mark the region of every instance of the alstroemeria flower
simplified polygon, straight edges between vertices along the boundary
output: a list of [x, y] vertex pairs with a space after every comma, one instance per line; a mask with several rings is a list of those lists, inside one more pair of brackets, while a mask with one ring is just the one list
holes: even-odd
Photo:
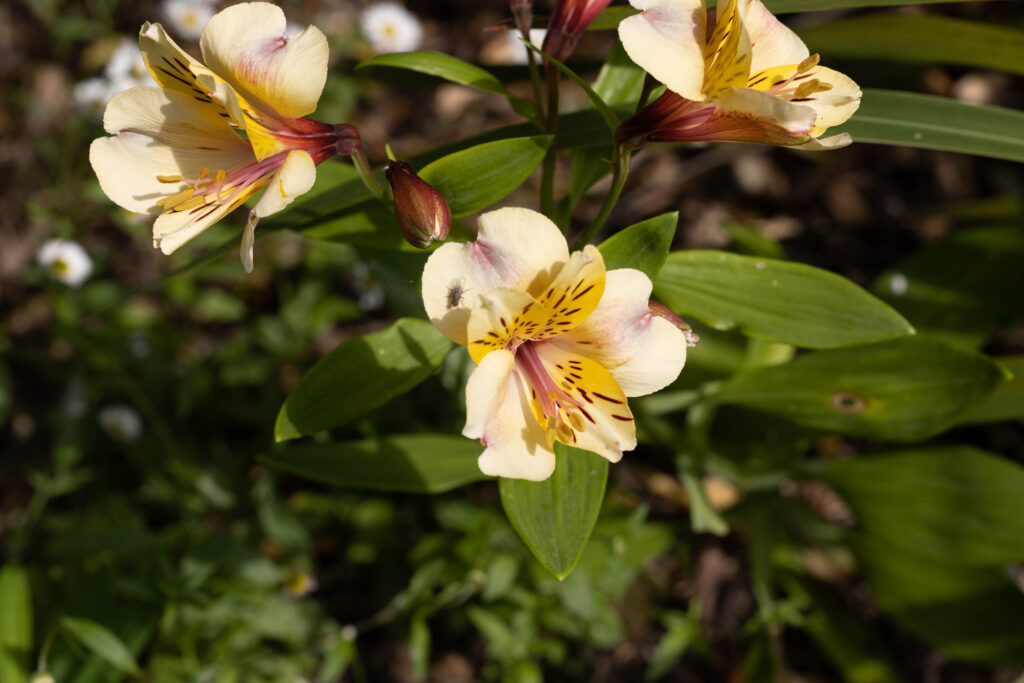
[[216, 14], [204, 28], [200, 44], [205, 64], [195, 60], [174, 43], [160, 24], [144, 24], [138, 42], [148, 70], [160, 87], [130, 88], [109, 101], [104, 117], [104, 127], [111, 136], [93, 141], [89, 158], [103, 190], [116, 203], [133, 212], [158, 215], [153, 227], [154, 246], [169, 254], [266, 187], [266, 191], [252, 210], [243, 238], [242, 261], [251, 272], [253, 233], [257, 219], [279, 211], [314, 185], [317, 164], [334, 153], [350, 154], [359, 137], [353, 126], [320, 123], [303, 117], [314, 111], [326, 79], [329, 52], [325, 35], [312, 25], [297, 35], [285, 37], [286, 19], [281, 9], [267, 2], [234, 5]]
[[629, 0], [641, 13], [623, 20], [618, 29], [623, 45], [632, 60], [669, 88], [667, 92], [621, 125], [618, 136], [621, 141], [728, 141], [753, 142], [816, 149], [831, 149], [851, 143], [847, 134], [818, 139], [826, 130], [847, 120], [858, 108], [861, 94], [859, 86], [843, 74], [818, 65], [818, 55], [811, 55], [799, 37], [772, 15], [759, 0], [724, 0], [718, 4], [717, 18], [709, 25], [703, 0]]
[[483, 441], [486, 447], [478, 462], [485, 474], [539, 481], [549, 477], [555, 468], [554, 441], [595, 452], [615, 463], [636, 445], [635, 423], [626, 398], [648, 394], [665, 387], [677, 377], [685, 362], [687, 339], [675, 325], [649, 311], [652, 282], [643, 272], [627, 268], [606, 272], [601, 254], [593, 245], [571, 255], [559, 228], [542, 214], [523, 208], [504, 208], [481, 215], [479, 236], [474, 243], [446, 243], [429, 257], [423, 273], [423, 298], [427, 313], [438, 329], [454, 342], [467, 346], [472, 360], [478, 364], [466, 387], [467, 417], [463, 435]]

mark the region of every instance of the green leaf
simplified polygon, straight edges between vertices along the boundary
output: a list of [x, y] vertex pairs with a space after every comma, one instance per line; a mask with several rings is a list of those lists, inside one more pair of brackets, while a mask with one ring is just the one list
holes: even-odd
[[26, 570], [18, 564], [11, 563], [4, 566], [0, 573], [0, 683], [23, 683], [28, 679], [33, 643], [33, 617], [30, 587]]
[[829, 129], [828, 134], [847, 132], [858, 142], [898, 145], [963, 153], [1024, 162], [1024, 112], [1006, 108], [965, 104], [948, 98], [894, 91], [865, 89], [860, 107], [854, 116], [842, 126]]
[[959, 416], [983, 400], [1004, 377], [1002, 368], [986, 356], [931, 340], [912, 337], [869, 345], [807, 353], [784, 365], [762, 367], [736, 376], [725, 384], [714, 400], [722, 403], [740, 405], [784, 418], [806, 427], [843, 434], [898, 440], [922, 439], [938, 433], [952, 425]]
[[462, 437], [436, 434], [415, 434], [345, 442], [300, 444], [265, 454], [259, 459], [264, 463], [317, 481], [348, 488], [419, 493], [438, 493], [487, 478], [478, 468], [477, 459], [483, 448], [476, 442]]
[[80, 644], [121, 672], [136, 675], [141, 673], [131, 652], [117, 636], [104, 626], [91, 620], [69, 617], [63, 617], [60, 622], [62, 629]]
[[650, 681], [658, 680], [670, 672], [672, 668], [700, 636], [701, 630], [698, 611], [691, 609], [690, 613], [676, 612], [669, 612], [662, 619], [666, 628], [666, 632], [662, 637], [652, 655], [643, 680]]
[[1024, 417], [1024, 355], [1013, 357], [1002, 357], [994, 359], [1013, 375], [1012, 379], [999, 385], [987, 398], [960, 418], [959, 423], [964, 424], [982, 423], [1016, 419]]
[[912, 327], [890, 307], [851, 282], [833, 273], [806, 265], [720, 252], [699, 250], [674, 252], [670, 254], [655, 283], [655, 296], [685, 318], [687, 314], [720, 330], [737, 328], [748, 336], [809, 348], [831, 348], [888, 339], [911, 334]]
[[1024, 74], [1024, 31], [1002, 26], [934, 15], [885, 12], [848, 18], [801, 29], [797, 31], [812, 52], [818, 51], [831, 57], [850, 57], [930, 64], [944, 64], [970, 66]]
[[939, 647], [950, 657], [1013, 667], [1024, 667], [1024, 595], [1003, 568], [973, 567], [913, 554], [893, 547], [870, 535], [862, 534], [855, 539], [853, 545], [860, 569], [868, 584], [873, 600], [899, 624], [919, 637]]
[[671, 212], [633, 225], [615, 234], [603, 242], [599, 247], [607, 270], [622, 268], [634, 268], [645, 273], [654, 281], [668, 256], [678, 221], [678, 212]]
[[571, 573], [581, 555], [596, 522], [603, 500], [608, 470], [608, 461], [596, 454], [555, 443], [557, 463], [554, 474], [547, 480], [539, 482], [500, 478], [499, 489], [504, 509], [513, 527], [540, 563], [558, 578], [563, 579]]
[[1024, 467], [1006, 459], [966, 446], [946, 446], [934, 448], [900, 451], [845, 460], [828, 460], [816, 474], [839, 492], [851, 507], [857, 519], [859, 530], [894, 548], [945, 563], [999, 566], [1024, 559]]
[[509, 194], [523, 183], [541, 163], [552, 140], [551, 135], [538, 135], [530, 137], [511, 138], [478, 145], [446, 156], [424, 167], [419, 173], [421, 178], [436, 188], [445, 198], [454, 217], [460, 217], [483, 210]]
[[275, 440], [283, 441], [341, 425], [382, 405], [391, 399], [410, 390], [428, 377], [440, 365], [451, 346], [450, 342], [427, 321], [403, 318], [384, 330], [344, 342], [305, 373], [284, 403], [278, 415], [275, 427]]
[[498, 78], [484, 69], [447, 54], [429, 51], [415, 51], [415, 52], [382, 54], [364, 61], [355, 67], [356, 71], [378, 67], [390, 67], [410, 70], [436, 77], [455, 83], [468, 86], [486, 92], [506, 97], [517, 113], [530, 118], [536, 115], [536, 106], [531, 102], [521, 97], [511, 95]]
[[918, 333], [970, 348], [981, 347], [999, 323], [1005, 322], [1012, 314], [1021, 312], [1020, 302], [1024, 296], [1024, 270], [1019, 266], [1024, 260], [1024, 230], [1019, 224], [973, 228], [959, 231], [922, 249], [881, 275], [875, 284], [874, 291], [893, 305], [913, 324]]

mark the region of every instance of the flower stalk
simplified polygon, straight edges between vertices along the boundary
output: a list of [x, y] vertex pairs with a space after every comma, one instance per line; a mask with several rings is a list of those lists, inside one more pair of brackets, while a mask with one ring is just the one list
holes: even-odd
[[612, 185], [597, 215], [585, 231], [577, 240], [576, 245], [582, 245], [590, 243], [604, 224], [617, 203], [626, 182], [630, 168], [631, 151], [626, 145], [616, 142], [612, 173]]

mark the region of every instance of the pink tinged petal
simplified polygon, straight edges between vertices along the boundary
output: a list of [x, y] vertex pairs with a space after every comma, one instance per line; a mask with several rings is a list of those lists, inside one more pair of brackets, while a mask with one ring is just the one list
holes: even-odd
[[563, 430], [568, 438], [559, 435], [558, 439], [564, 443], [596, 453], [612, 462], [618, 462], [625, 451], [633, 450], [636, 446], [635, 422], [627, 403], [626, 396], [612, 375], [600, 363], [585, 355], [566, 350], [553, 343], [533, 344], [544, 368], [557, 386], [576, 402], [575, 409], [564, 406], [565, 401], [561, 401], [568, 415], [562, 416]]
[[704, 80], [704, 48], [706, 36], [706, 13], [703, 0], [631, 0], [632, 6], [641, 10], [641, 14], [626, 18], [619, 25], [619, 35], [626, 52], [634, 62], [673, 91], [691, 100], [703, 100], [702, 87]]
[[649, 394], [664, 388], [677, 378], [685, 363], [687, 342], [684, 332], [667, 320], [652, 314], [648, 305], [653, 285], [645, 273], [632, 269], [618, 269], [607, 272], [605, 292], [599, 305], [583, 324], [567, 334], [552, 340], [551, 344], [566, 351], [586, 356], [598, 362], [608, 370], [627, 396], [631, 397]]
[[749, 36], [752, 47], [752, 62], [750, 67], [751, 73], [772, 67], [791, 64], [798, 64], [809, 56], [809, 51], [801, 39], [790, 29], [769, 12], [761, 0], [740, 0], [740, 14]]
[[555, 469], [555, 456], [545, 432], [533, 417], [522, 380], [513, 370], [514, 360], [512, 353], [502, 350], [488, 354], [471, 376], [466, 387], [467, 421], [463, 433], [467, 437], [481, 440], [487, 446], [478, 461], [481, 471], [487, 475], [538, 481], [547, 479]]
[[287, 24], [283, 10], [270, 3], [254, 2], [233, 5], [215, 15], [204, 29], [200, 43], [204, 59], [209, 68], [227, 81], [255, 106], [267, 109], [283, 117], [294, 118], [314, 112], [326, 80], [329, 52], [326, 38], [320, 30], [311, 26], [298, 34], [286, 37]]
[[281, 166], [269, 181], [263, 195], [253, 210], [256, 216], [262, 218], [282, 210], [298, 196], [310, 190], [315, 183], [316, 175], [316, 166], [312, 158], [307, 152], [300, 150], [295, 150], [288, 153]]
[[155, 203], [160, 199], [177, 193], [185, 187], [185, 183], [163, 183], [157, 176], [198, 177], [202, 169], [228, 169], [253, 159], [247, 143], [238, 136], [217, 116], [184, 93], [153, 88], [135, 88], [118, 94], [108, 105], [104, 121], [105, 129], [114, 136], [95, 139], [90, 148], [90, 162], [106, 195], [128, 211], [156, 214], [164, 210]]
[[466, 345], [468, 340], [466, 331], [471, 309], [478, 305], [481, 297], [500, 287], [525, 290], [546, 284], [570, 257], [565, 239], [555, 224], [538, 212], [520, 208], [504, 208], [481, 215], [479, 219], [480, 233], [474, 243], [446, 243], [430, 256], [425, 266], [422, 279], [422, 294], [427, 315], [443, 334], [456, 343]]
[[686, 140], [747, 142], [788, 146], [802, 144], [810, 140], [816, 116], [812, 108], [799, 104], [794, 104], [764, 92], [746, 88], [729, 88], [717, 99], [715, 113], [704, 123], [686, 131]]

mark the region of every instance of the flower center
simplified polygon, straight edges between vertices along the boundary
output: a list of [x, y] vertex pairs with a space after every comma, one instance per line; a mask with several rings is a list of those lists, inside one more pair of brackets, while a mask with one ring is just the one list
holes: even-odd
[[157, 179], [162, 183], [186, 183], [191, 186], [173, 195], [157, 200], [157, 204], [165, 210], [184, 211], [192, 210], [213, 203], [231, 202], [245, 188], [256, 186], [280, 168], [288, 153], [282, 152], [260, 161], [250, 161], [239, 165], [228, 171], [221, 169], [212, 174], [209, 168], [203, 168], [197, 178], [185, 178], [179, 175], [168, 176], [158, 175]]
[[583, 408], [581, 403], [556, 384], [544, 366], [537, 351], [537, 343], [528, 341], [519, 345], [515, 350], [516, 367], [529, 384], [536, 417], [541, 426], [549, 430], [553, 430], [560, 441], [571, 444], [575, 442], [574, 431], [584, 431], [585, 423], [580, 412]]

